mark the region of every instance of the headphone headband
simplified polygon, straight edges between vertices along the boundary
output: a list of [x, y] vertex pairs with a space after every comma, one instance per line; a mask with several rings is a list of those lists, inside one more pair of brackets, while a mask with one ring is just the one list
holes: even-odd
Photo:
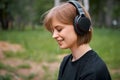
[[67, 2], [69, 2], [69, 3], [75, 6], [79, 15], [82, 16], [86, 13], [83, 12], [83, 10], [78, 1], [75, 1], [71, 0]]

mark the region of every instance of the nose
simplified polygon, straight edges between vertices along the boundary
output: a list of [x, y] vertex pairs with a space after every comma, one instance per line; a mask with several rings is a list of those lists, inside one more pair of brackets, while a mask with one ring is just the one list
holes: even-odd
[[53, 34], [52, 36], [55, 40], [58, 36], [58, 32], [57, 31], [53, 31]]

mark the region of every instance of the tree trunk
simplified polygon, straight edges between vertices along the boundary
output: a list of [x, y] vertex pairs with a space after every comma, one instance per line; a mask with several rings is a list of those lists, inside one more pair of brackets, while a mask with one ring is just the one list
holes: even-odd
[[8, 5], [7, 1], [6, 3], [0, 3], [4, 5], [4, 7], [0, 9], [0, 17], [1, 19], [0, 20], [2, 29], [4, 30], [8, 30], [8, 26], [9, 20], [8, 18], [9, 14], [7, 11]]
[[54, 6], [56, 6], [60, 4], [60, 0], [54, 0]]
[[5, 11], [1, 10], [0, 9], [1, 13], [0, 16], [1, 20], [0, 18], [1, 26], [2, 30], [8, 30], [8, 23], [7, 14], [3, 12]]
[[106, 12], [105, 19], [105, 23], [107, 27], [111, 27], [112, 25], [112, 15], [113, 7], [114, 3], [113, 5], [113, 0], [107, 0], [106, 3], [106, 9], [105, 14]]
[[89, 0], [84, 0], [84, 2], [83, 2], [86, 10], [89, 11]]

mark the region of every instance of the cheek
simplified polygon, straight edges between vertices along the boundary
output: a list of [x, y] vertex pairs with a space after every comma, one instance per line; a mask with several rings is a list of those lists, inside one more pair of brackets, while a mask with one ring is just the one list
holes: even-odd
[[72, 42], [73, 41], [77, 41], [77, 36], [74, 34], [70, 34], [69, 36], [69, 40]]
[[69, 33], [68, 31], [68, 34], [72, 43], [73, 40], [73, 42], [77, 42], [77, 35], [74, 30], [73, 28]]
[[77, 36], [75, 32], [74, 31], [70, 31], [68, 32], [67, 33], [67, 39], [72, 42], [75, 41], [77, 41]]
[[74, 30], [74, 27], [73, 26], [69, 26], [63, 30], [62, 34], [65, 39], [72, 40], [77, 40], [77, 35]]
[[76, 39], [77, 37], [77, 35], [73, 28], [71, 29], [67, 32], [70, 37], [71, 35], [71, 37]]
[[67, 26], [70, 27], [66, 29], [66, 32], [69, 34], [75, 34], [76, 36], [76, 33], [73, 26]]

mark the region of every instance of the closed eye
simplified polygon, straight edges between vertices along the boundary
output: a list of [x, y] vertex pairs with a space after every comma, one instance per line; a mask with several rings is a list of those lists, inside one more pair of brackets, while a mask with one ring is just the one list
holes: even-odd
[[58, 33], [59, 32], [63, 29], [57, 29]]
[[61, 32], [63, 28], [61, 27], [63, 26], [58, 25], [54, 28], [59, 32]]

